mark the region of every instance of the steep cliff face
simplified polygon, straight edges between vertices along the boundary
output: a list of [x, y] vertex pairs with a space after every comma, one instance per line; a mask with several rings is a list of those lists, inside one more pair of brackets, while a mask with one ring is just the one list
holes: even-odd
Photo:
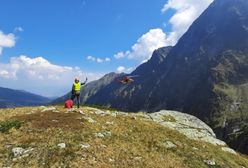
[[[150, 96], [157, 85], [160, 76], [158, 74], [160, 70], [160, 66], [162, 65], [168, 54], [171, 51], [172, 47], [166, 47], [155, 50], [150, 60], [147, 62], [141, 65], [134, 71], [129, 75], [131, 76], [136, 75], [135, 82], [127, 85], [122, 85], [116, 82], [113, 82], [109, 85], [87, 100], [86, 103], [91, 104], [99, 104], [121, 109], [127, 111], [133, 111], [148, 110], [147, 106], [149, 105], [150, 100]], [[123, 74], [119, 79], [124, 76]]]
[[[207, 98], [215, 97], [214, 92], [214, 85], [223, 82], [235, 84], [239, 81], [241, 83], [247, 80], [242, 77], [245, 77], [247, 72], [246, 66], [247, 60], [248, 38], [248, 32], [246, 28], [248, 19], [248, 2], [243, 0], [216, 0], [193, 24], [187, 32], [169, 54], [167, 58], [161, 66], [161, 82], [158, 83], [161, 87], [156, 90], [152, 97], [164, 97], [158, 104], [164, 102], [164, 107], [177, 108], [186, 111], [192, 111], [192, 113], [197, 113], [198, 108], [192, 107], [197, 102], [206, 102]], [[163, 87], [164, 92], [160, 92]], [[202, 109], [198, 112], [202, 114]]]
[[[188, 31], [171, 51], [161, 67], [162, 74], [160, 80], [158, 89], [154, 91], [151, 97], [151, 105], [149, 108], [154, 109], [158, 108], [175, 109], [192, 114], [202, 119], [212, 126], [220, 138], [227, 140], [236, 147], [236, 138], [229, 137], [235, 135], [239, 129], [242, 135], [247, 124], [248, 114], [248, 108], [247, 104], [248, 100], [248, 36], [248, 1], [242, 0], [216, 0], [193, 24]], [[239, 136], [238, 143], [244, 141], [243, 136]]]

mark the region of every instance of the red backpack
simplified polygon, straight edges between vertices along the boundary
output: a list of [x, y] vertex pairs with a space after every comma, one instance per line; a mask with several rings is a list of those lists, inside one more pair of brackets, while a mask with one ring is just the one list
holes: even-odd
[[69, 99], [69, 101], [68, 99], [65, 103], [65, 108], [68, 108], [69, 109], [73, 107], [73, 101]]

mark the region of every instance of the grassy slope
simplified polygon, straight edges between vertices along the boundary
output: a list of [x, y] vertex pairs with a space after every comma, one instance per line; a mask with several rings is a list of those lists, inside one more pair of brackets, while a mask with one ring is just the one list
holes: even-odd
[[[0, 109], [0, 122], [15, 120], [24, 122], [19, 129], [12, 129], [7, 133], [0, 133], [0, 167], [8, 166], [15, 167], [107, 167], [145, 167], [178, 168], [195, 168], [208, 167], [203, 160], [215, 160], [217, 165], [212, 167], [223, 167], [237, 168], [243, 166], [248, 168], [248, 158], [245, 156], [229, 154], [223, 151], [218, 147], [202, 142], [190, 140], [176, 131], [168, 129], [151, 121], [147, 121], [141, 116], [134, 117], [133, 115], [118, 115], [115, 117], [111, 115], [100, 116], [94, 113], [97, 109], [83, 107], [84, 115], [77, 113], [66, 113], [66, 110], [61, 107], [57, 107], [60, 113], [48, 112], [42, 112], [37, 108]], [[34, 151], [27, 157], [15, 160], [11, 151], [13, 147], [34, 148]], [[113, 134], [109, 137], [99, 138], [93, 134], [105, 131], [109, 131]], [[163, 144], [167, 139], [179, 147], [172, 149], [166, 149]], [[61, 149], [56, 145], [60, 143], [65, 143], [67, 148]], [[90, 144], [91, 148], [83, 149], [79, 144]], [[96, 121], [95, 123], [88, 122], [85, 118], [86, 115]]]

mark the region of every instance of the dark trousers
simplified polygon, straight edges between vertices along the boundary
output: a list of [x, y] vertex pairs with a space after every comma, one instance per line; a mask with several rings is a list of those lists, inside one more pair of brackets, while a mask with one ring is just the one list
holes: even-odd
[[80, 103], [80, 94], [78, 94], [74, 93], [73, 95], [72, 93], [71, 99], [73, 102], [76, 97], [77, 100], [77, 106], [79, 109]]

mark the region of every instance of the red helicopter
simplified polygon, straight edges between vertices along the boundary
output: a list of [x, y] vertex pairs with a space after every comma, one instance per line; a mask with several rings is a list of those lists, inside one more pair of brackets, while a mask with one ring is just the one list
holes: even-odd
[[137, 75], [133, 76], [125, 76], [122, 80], [118, 80], [118, 83], [124, 84], [128, 84], [134, 82], [134, 79], [132, 79], [139, 76]]

